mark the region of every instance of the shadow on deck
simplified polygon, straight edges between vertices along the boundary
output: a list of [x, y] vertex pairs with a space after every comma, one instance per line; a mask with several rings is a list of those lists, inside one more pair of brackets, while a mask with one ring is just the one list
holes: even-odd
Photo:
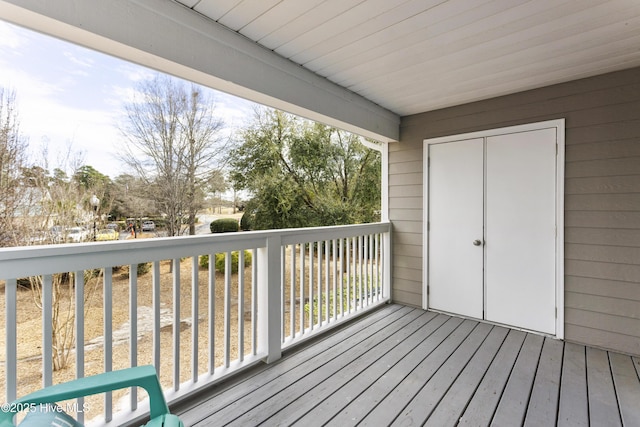
[[386, 306], [314, 342], [287, 354], [275, 364], [259, 366], [239, 377], [215, 386], [202, 399], [176, 411], [188, 426], [258, 425], [345, 426], [423, 425], [444, 426], [455, 425], [496, 426], [611, 425], [640, 426], [640, 358], [563, 342], [538, 335], [394, 304]]

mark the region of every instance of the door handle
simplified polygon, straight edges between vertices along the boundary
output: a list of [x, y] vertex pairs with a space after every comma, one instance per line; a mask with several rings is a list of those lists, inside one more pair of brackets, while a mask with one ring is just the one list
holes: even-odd
[[473, 245], [475, 246], [479, 246], [482, 245], [482, 241], [477, 239], [473, 241]]

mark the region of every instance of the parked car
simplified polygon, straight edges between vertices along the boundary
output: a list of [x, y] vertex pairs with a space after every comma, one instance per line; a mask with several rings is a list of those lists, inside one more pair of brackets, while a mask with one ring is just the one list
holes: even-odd
[[151, 220], [147, 220], [142, 223], [142, 231], [155, 231], [155, 223], [152, 221]]
[[60, 226], [52, 226], [49, 231], [51, 242], [56, 243], [60, 243], [64, 242], [65, 238], [65, 233], [66, 231], [64, 227]]
[[96, 241], [103, 241], [118, 240], [119, 236], [119, 235], [115, 230], [111, 229], [102, 229], [97, 232], [96, 237]]
[[116, 231], [116, 232], [119, 231], [119, 225], [117, 223], [113, 222], [106, 225], [106, 228], [109, 229]]
[[81, 242], [88, 240], [89, 234], [85, 228], [81, 227], [73, 227], [68, 229], [66, 235], [66, 242], [72, 242], [76, 243]]

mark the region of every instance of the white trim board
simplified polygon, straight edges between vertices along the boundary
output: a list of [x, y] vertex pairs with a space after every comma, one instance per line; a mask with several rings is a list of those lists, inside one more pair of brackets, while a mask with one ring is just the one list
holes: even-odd
[[429, 215], [429, 178], [428, 167], [429, 145], [464, 140], [488, 137], [544, 129], [555, 128], [557, 149], [556, 164], [556, 233], [555, 246], [556, 312], [556, 338], [564, 339], [564, 193], [565, 171], [565, 119], [560, 119], [553, 120], [467, 133], [434, 138], [424, 140], [423, 159], [423, 222], [424, 226], [423, 241], [423, 273], [422, 306], [425, 310], [429, 308], [428, 292], [429, 280], [428, 260], [429, 256], [429, 231], [428, 227]]

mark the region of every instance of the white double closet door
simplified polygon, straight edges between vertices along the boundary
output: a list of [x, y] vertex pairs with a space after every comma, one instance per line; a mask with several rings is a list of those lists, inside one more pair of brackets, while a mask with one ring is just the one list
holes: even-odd
[[556, 270], [557, 188], [556, 182], [557, 128], [535, 130], [427, 144], [428, 152], [428, 306], [434, 309], [526, 329], [555, 335], [557, 298]]

